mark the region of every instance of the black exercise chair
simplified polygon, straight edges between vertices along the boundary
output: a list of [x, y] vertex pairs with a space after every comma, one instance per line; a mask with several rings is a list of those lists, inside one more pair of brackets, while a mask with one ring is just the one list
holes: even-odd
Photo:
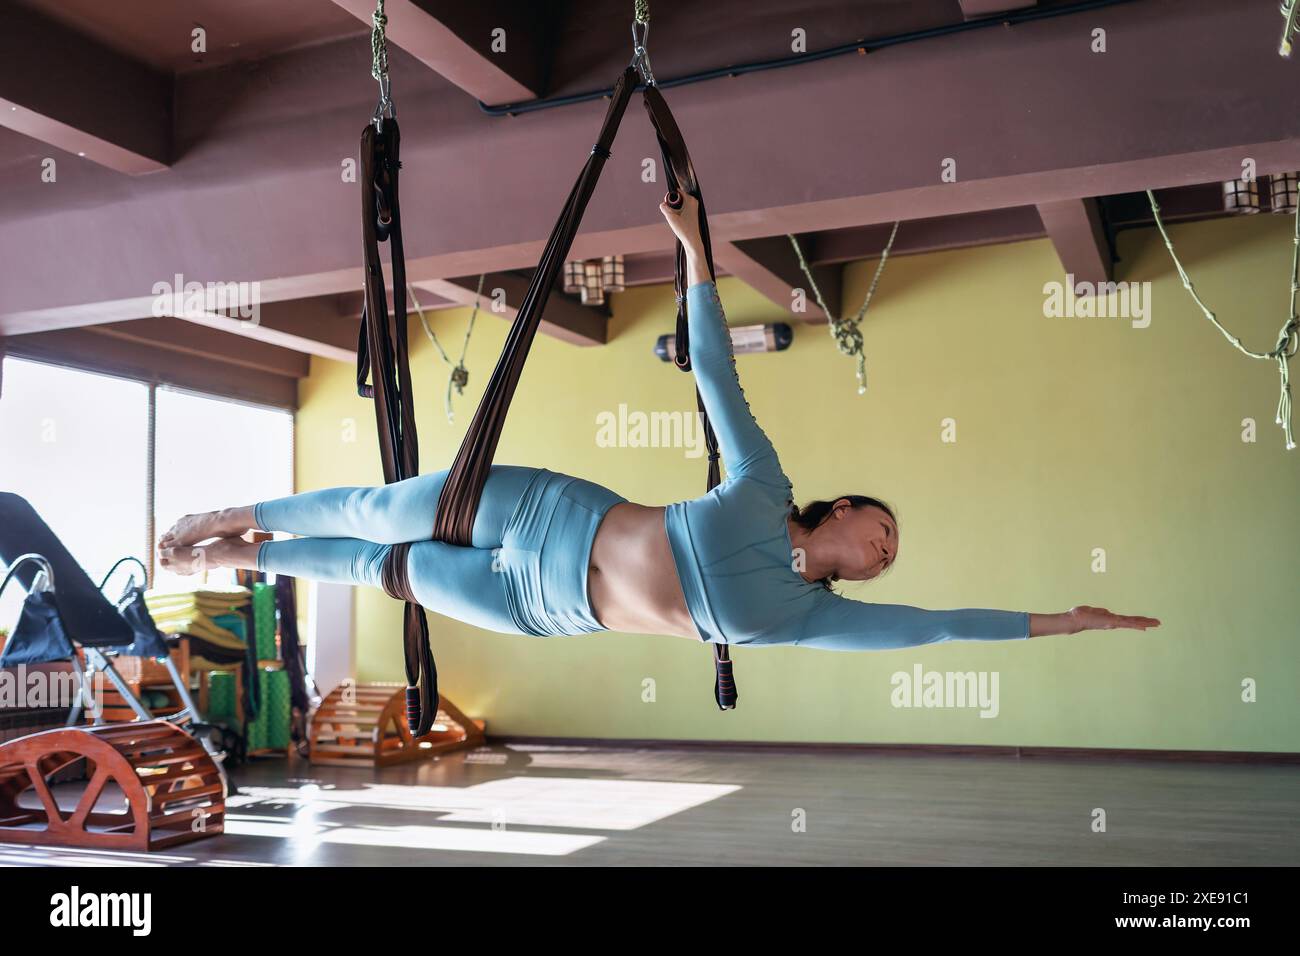
[[[18, 622], [0, 654], [0, 667], [70, 661], [78, 677], [79, 689], [69, 710], [67, 726], [78, 725], [97, 671], [103, 674], [141, 721], [155, 720], [112, 664], [117, 654], [154, 658], [165, 665], [182, 704], [182, 710], [161, 719], [188, 726], [219, 766], [223, 753], [212, 743], [186, 685], [172, 662], [165, 636], [157, 629], [144, 601], [144, 587], [132, 576], [116, 606], [101, 591], [120, 565], [133, 561], [144, 571], [143, 563], [134, 558], [125, 558], [115, 564], [98, 588], [26, 499], [12, 493], [0, 493], [0, 563], [6, 567], [0, 590], [16, 579], [27, 591]], [[76, 667], [78, 647], [84, 655], [84, 671]], [[90, 711], [97, 724], [103, 722], [99, 707]]]

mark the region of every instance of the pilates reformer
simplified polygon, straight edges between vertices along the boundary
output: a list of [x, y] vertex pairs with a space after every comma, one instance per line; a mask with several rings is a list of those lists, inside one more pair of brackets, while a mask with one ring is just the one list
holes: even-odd
[[0, 493], [0, 561], [7, 565], [2, 588], [15, 580], [26, 587], [27, 593], [18, 623], [0, 655], [0, 668], [84, 659], [84, 669], [74, 669], [81, 690], [71, 703], [66, 725], [79, 724], [97, 674], [102, 674], [139, 720], [155, 719], [116, 669], [112, 659], [120, 655], [155, 659], [166, 668], [182, 706], [180, 710], [163, 718], [171, 722], [201, 723], [200, 714], [171, 657], [165, 636], [156, 628], [143, 599], [143, 586], [132, 576], [117, 602], [110, 601], [103, 593], [117, 568], [132, 561], [144, 570], [137, 558], [123, 558], [110, 569], [100, 586], [96, 586], [58, 538], [27, 501], [14, 493]]
[[[69, 662], [76, 680], [64, 729], [34, 733], [0, 745], [0, 841], [120, 848], [152, 849], [219, 832], [228, 785], [221, 763], [223, 755], [210, 740], [184, 680], [174, 666], [166, 640], [154, 625], [143, 599], [143, 587], [132, 576], [116, 604], [102, 593], [116, 569], [134, 557], [117, 562], [99, 588], [27, 501], [14, 493], [0, 493], [0, 562], [6, 566], [0, 592], [15, 581], [27, 590], [18, 621], [0, 653], [0, 668], [21, 673], [25, 666]], [[152, 658], [165, 665], [183, 709], [156, 720], [113, 664], [119, 654]], [[80, 761], [88, 763], [89, 782], [72, 815], [61, 812], [48, 778]], [[106, 723], [93, 690], [106, 679], [138, 719], [124, 723]], [[111, 779], [128, 799], [126, 815], [97, 812], [96, 804]], [[21, 804], [20, 797], [30, 789], [39, 798], [36, 806]], [[94, 726], [82, 723], [88, 715]]]
[[[635, 0], [632, 60], [616, 81], [599, 134], [552, 231], [509, 332], [506, 343], [441, 491], [431, 538], [460, 546], [470, 546], [475, 517], [513, 394], [548, 301], [607, 159], [630, 98], [641, 83], [644, 105], [661, 149], [668, 188], [667, 202], [680, 209], [680, 192], [688, 192], [699, 201], [700, 228], [711, 278], [716, 276], [703, 198], [684, 139], [652, 74], [646, 44], [649, 27], [648, 0]], [[407, 343], [407, 285], [398, 191], [400, 135], [392, 99], [386, 52], [384, 0], [377, 0], [372, 33], [372, 75], [379, 85], [379, 102], [361, 137], [360, 159], [365, 296], [358, 341], [357, 386], [360, 396], [373, 398], [385, 483], [399, 481], [419, 474], [418, 448]], [[412, 594], [404, 573], [410, 544], [393, 546], [383, 568], [384, 591], [405, 602], [403, 637], [406, 678], [407, 721], [415, 738], [427, 735], [438, 714], [440, 698], [426, 615]], [[680, 370], [691, 371], [686, 306], [686, 254], [678, 241], [675, 256], [676, 326], [674, 363]], [[714, 699], [721, 710], [734, 709], [738, 698], [727, 644], [715, 643]], [[721, 482], [718, 443], [697, 388], [696, 402], [704, 428], [708, 457], [708, 491]], [[379, 245], [390, 244], [393, 298], [390, 312]]]

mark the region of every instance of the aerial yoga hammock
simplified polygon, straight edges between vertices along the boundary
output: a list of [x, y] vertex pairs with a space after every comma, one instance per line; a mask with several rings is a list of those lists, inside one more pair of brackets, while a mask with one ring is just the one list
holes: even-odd
[[[468, 548], [480, 501], [508, 409], [547, 302], [599, 178], [631, 96], [642, 80], [644, 105], [660, 145], [670, 196], [684, 190], [699, 200], [699, 220], [711, 277], [715, 275], [702, 196], [684, 140], [651, 72], [645, 43], [649, 24], [648, 0], [636, 0], [633, 28], [634, 56], [615, 84], [597, 140], [557, 220], [508, 335], [506, 343], [442, 489], [431, 534], [432, 539]], [[384, 0], [378, 0], [372, 33], [372, 74], [380, 85], [380, 101], [360, 140], [365, 294], [358, 347], [357, 384], [359, 393], [374, 400], [385, 483], [397, 482], [418, 475], [418, 447], [406, 333], [407, 290], [398, 188], [400, 134], [393, 107], [386, 55]], [[404, 645], [408, 721], [417, 737], [429, 732], [438, 711], [439, 691], [426, 614], [413, 595], [405, 573], [410, 544], [397, 544], [390, 551], [383, 567], [384, 590], [404, 600]], [[677, 242], [674, 279], [678, 302], [675, 365], [690, 372], [684, 248]], [[734, 708], [738, 698], [726, 643], [715, 643], [715, 700], [722, 710]], [[696, 400], [703, 422], [708, 454], [708, 490], [720, 483], [718, 443], [697, 388]], [[391, 250], [393, 302], [389, 309], [379, 244], [388, 241]]]
[[[160, 541], [162, 563], [194, 568], [182, 548], [216, 536], [223, 541], [190, 551], [189, 558], [313, 579], [377, 586], [403, 601], [408, 715], [415, 736], [424, 737], [436, 717], [440, 701], [424, 606], [488, 630], [537, 636], [575, 635], [610, 630], [676, 635], [712, 643], [715, 656], [714, 700], [725, 711], [737, 703], [727, 645], [783, 645], [846, 651], [898, 648], [956, 640], [996, 641], [1122, 627], [1147, 630], [1160, 622], [1080, 605], [1061, 615], [975, 608], [940, 610], [856, 601], [833, 592], [833, 580], [869, 580], [894, 563], [899, 529], [887, 505], [859, 494], [797, 507], [777, 453], [744, 400], [716, 281], [699, 187], [680, 133], [653, 81], [645, 54], [645, 11], [639, 4], [634, 36], [636, 56], [616, 84], [600, 135], [551, 235], [464, 442], [451, 469], [419, 476], [407, 341], [407, 297], [397, 185], [400, 140], [382, 64], [382, 2], [376, 18], [376, 72], [382, 100], [362, 139], [365, 305], [358, 351], [358, 390], [374, 400], [386, 484], [376, 488], [328, 488], [181, 519]], [[596, 483], [538, 468], [492, 464], [502, 424], [550, 290], [554, 285], [638, 77], [646, 81], [644, 101], [662, 150], [671, 191], [660, 208], [677, 238], [677, 366], [693, 371], [709, 456], [708, 495], [659, 508], [641, 506]], [[378, 244], [392, 243], [394, 309], [389, 310]], [[295, 540], [243, 542], [248, 528], [299, 535]], [[603, 568], [598, 597], [587, 585]]]

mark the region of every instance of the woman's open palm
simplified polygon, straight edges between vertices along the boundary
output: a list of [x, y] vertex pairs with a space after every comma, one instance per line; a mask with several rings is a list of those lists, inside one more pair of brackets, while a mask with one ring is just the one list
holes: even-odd
[[1161, 622], [1157, 619], [1149, 617], [1120, 615], [1103, 608], [1087, 606], [1076, 606], [1067, 613], [1076, 622], [1079, 631], [1089, 630], [1125, 628], [1143, 630], [1160, 626]]

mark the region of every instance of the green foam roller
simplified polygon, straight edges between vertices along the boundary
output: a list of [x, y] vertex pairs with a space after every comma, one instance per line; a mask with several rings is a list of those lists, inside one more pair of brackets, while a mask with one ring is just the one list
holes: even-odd
[[268, 716], [267, 738], [269, 747], [279, 750], [287, 749], [290, 744], [290, 686], [288, 674], [283, 670], [266, 671], [266, 681], [265, 710]]
[[281, 669], [258, 669], [257, 676], [262, 703], [256, 719], [249, 724], [247, 730], [249, 750], [286, 749], [289, 741], [289, 686], [287, 674]]
[[253, 588], [252, 606], [253, 612], [256, 655], [259, 660], [270, 660], [277, 659], [276, 644], [276, 616], [275, 587], [264, 583], [256, 583]]
[[[268, 737], [267, 726], [267, 708], [263, 706], [259, 709], [257, 718], [247, 724], [246, 731], [247, 749], [251, 751], [266, 749], [269, 745], [267, 741]], [[261, 678], [259, 674], [259, 683]]]
[[236, 675], [230, 672], [216, 671], [209, 674], [208, 683], [208, 708], [205, 716], [209, 722], [222, 721], [233, 724], [236, 719]]
[[265, 685], [265, 672], [259, 668], [254, 672], [258, 685], [259, 698], [261, 702], [255, 719], [249, 722], [246, 727], [247, 744], [249, 751], [267, 748], [268, 709], [265, 705], [264, 689]]

